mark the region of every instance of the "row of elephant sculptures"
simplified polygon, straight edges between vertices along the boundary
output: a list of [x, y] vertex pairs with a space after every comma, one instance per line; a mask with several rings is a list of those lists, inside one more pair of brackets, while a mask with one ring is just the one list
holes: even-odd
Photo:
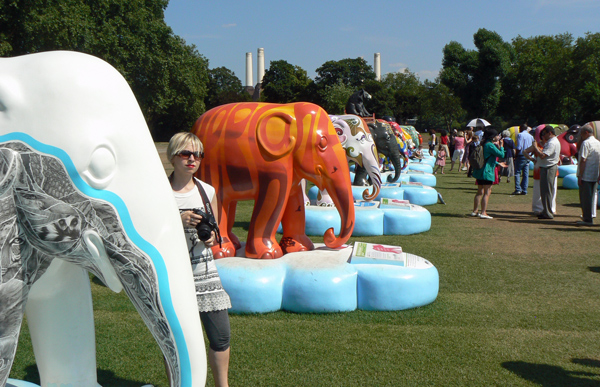
[[[277, 258], [287, 253], [314, 249], [313, 243], [305, 234], [305, 220], [304, 215], [305, 195], [301, 180], [306, 179], [325, 191], [339, 212], [342, 223], [340, 235], [336, 237], [331, 229], [324, 234], [324, 242], [329, 247], [337, 247], [346, 242], [353, 230], [354, 208], [348, 161], [357, 163], [354, 185], [368, 185], [367, 176], [372, 182], [372, 192], [365, 191], [363, 198], [370, 201], [378, 196], [382, 184], [378, 154], [382, 154], [390, 160], [396, 171], [390, 181], [397, 181], [408, 160], [399, 147], [397, 138], [388, 122], [380, 119], [368, 124], [364, 119], [356, 115], [329, 116], [320, 106], [308, 103], [296, 103], [284, 105], [261, 103], [235, 103], [217, 107], [201, 115], [192, 130], [205, 145], [205, 156], [197, 176], [215, 187], [219, 206], [219, 225], [224, 238], [220, 247], [214, 247], [213, 252], [216, 258], [233, 257], [242, 244], [232, 231], [237, 201], [253, 199], [255, 203], [245, 248], [246, 256], [256, 258]], [[277, 243], [275, 232], [281, 222], [284, 237]]]

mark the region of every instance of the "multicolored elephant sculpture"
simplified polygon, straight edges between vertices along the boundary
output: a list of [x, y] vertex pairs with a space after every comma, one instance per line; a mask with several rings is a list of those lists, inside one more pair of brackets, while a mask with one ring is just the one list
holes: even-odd
[[571, 162], [573, 157], [575, 157], [578, 151], [577, 144], [579, 137], [579, 133], [580, 125], [574, 125], [568, 128], [563, 124], [542, 124], [534, 128], [535, 138], [537, 142], [540, 142], [539, 135], [542, 129], [548, 125], [553, 127], [557, 138], [561, 146], [560, 156], [563, 163], [567, 164]]
[[[372, 200], [378, 196], [382, 183], [379, 167], [378, 156], [378, 152], [372, 135], [364, 119], [355, 115], [349, 115], [333, 116], [330, 117], [346, 153], [348, 160], [353, 161], [359, 166], [365, 169], [371, 180], [373, 189], [370, 195], [367, 190], [363, 194], [363, 200]], [[358, 185], [356, 181], [353, 184]]]
[[[356, 115], [349, 115], [338, 116], [332, 115], [329, 116], [336, 131], [343, 147], [346, 151], [347, 158], [366, 170], [371, 179], [373, 190], [371, 194], [366, 189], [363, 193], [363, 199], [369, 201], [375, 199], [378, 195], [382, 184], [377, 154], [378, 154], [373, 138], [364, 119]], [[334, 207], [333, 201], [325, 189], [319, 192], [317, 199], [317, 206]], [[364, 185], [367, 182], [363, 180], [360, 185]], [[305, 202], [309, 199], [305, 195]], [[355, 181], [354, 185], [359, 185]]]
[[[204, 143], [205, 157], [198, 173], [200, 178], [215, 187], [219, 206], [220, 229], [227, 234], [221, 246], [213, 247], [215, 258], [230, 257], [242, 246], [239, 240], [231, 231], [234, 221], [236, 207], [238, 200], [254, 200], [255, 204], [245, 249], [246, 256], [250, 258], [279, 258], [285, 253], [310, 250], [315, 247], [305, 233], [305, 220], [303, 195], [300, 183], [301, 179], [311, 180], [320, 190], [327, 189], [340, 213], [341, 229], [339, 237], [334, 236], [333, 228], [328, 229], [324, 236], [326, 246], [334, 248], [343, 245], [351, 236], [354, 226], [354, 209], [349, 170], [345, 152], [327, 113], [316, 105], [308, 103], [279, 104], [257, 103], [237, 103], [217, 107], [203, 114], [197, 121], [192, 130]], [[283, 238], [279, 244], [274, 236], [280, 221], [283, 229]]]
[[[198, 315], [193, 278], [180, 216], [161, 162], [137, 101], [125, 79], [111, 66], [98, 58], [80, 53], [60, 51], [0, 59], [0, 387], [5, 385], [12, 366], [24, 312], [26, 314], [42, 386], [97, 386], [95, 332], [89, 271], [114, 291], [124, 289], [162, 350], [172, 386], [205, 386], [207, 364], [202, 329]], [[136, 348], [126, 355], [136, 357]]]
[[[400, 149], [394, 133], [388, 122], [381, 120], [377, 120], [373, 123], [369, 123], [368, 126], [376, 145], [377, 151], [389, 159], [394, 167], [394, 177], [388, 176], [388, 182], [396, 182], [400, 176], [402, 168], [407, 166], [407, 159]], [[358, 166], [355, 170], [355, 185], [362, 180], [366, 180], [367, 176], [366, 170]]]

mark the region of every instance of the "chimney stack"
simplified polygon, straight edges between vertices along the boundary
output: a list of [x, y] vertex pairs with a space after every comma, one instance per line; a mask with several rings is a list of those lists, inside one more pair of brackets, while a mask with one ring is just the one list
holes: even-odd
[[381, 58], [380, 53], [375, 53], [374, 56], [374, 67], [376, 78], [377, 81], [381, 81], [381, 64], [380, 60]]
[[253, 80], [252, 58], [252, 53], [247, 51], [246, 56], [246, 86], [249, 87], [254, 87]]
[[257, 83], [261, 85], [264, 76], [265, 68], [264, 52], [264, 48], [258, 48], [257, 57]]

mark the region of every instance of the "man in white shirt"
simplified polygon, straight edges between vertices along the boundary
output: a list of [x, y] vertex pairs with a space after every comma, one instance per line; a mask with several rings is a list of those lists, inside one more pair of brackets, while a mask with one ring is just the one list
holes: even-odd
[[578, 225], [587, 226], [593, 226], [593, 217], [594, 195], [597, 189], [600, 172], [600, 142], [594, 137], [592, 127], [587, 124], [580, 128], [581, 145], [579, 151], [578, 179], [580, 203], [582, 210], [583, 220], [577, 222]]
[[540, 136], [544, 145], [543, 149], [540, 149], [534, 141], [533, 153], [539, 158], [540, 174], [540, 190], [543, 208], [542, 212], [537, 219], [553, 219], [553, 215], [551, 210], [554, 197], [554, 191], [555, 179], [558, 169], [558, 165], [560, 158], [560, 151], [561, 147], [559, 141], [556, 137], [554, 128], [548, 125], [541, 131]]

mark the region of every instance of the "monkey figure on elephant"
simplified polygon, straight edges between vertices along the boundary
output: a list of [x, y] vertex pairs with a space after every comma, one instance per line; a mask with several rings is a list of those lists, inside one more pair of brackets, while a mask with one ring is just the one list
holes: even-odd
[[[198, 172], [199, 178], [215, 187], [217, 195], [219, 227], [224, 235], [221, 247], [212, 247], [215, 258], [232, 257], [241, 246], [240, 241], [232, 232], [237, 202], [241, 200], [254, 200], [254, 207], [245, 248], [246, 258], [278, 258], [287, 253], [315, 249], [312, 241], [306, 236], [303, 194], [300, 183], [303, 178], [313, 183], [320, 189], [327, 189], [340, 214], [341, 228], [337, 238], [332, 227], [325, 232], [324, 241], [327, 247], [335, 248], [344, 244], [351, 236], [354, 226], [354, 209], [349, 170], [345, 152], [329, 117], [323, 109], [311, 103], [276, 104], [260, 103], [235, 103], [217, 107], [208, 111], [198, 119], [192, 130], [205, 145], [205, 158]], [[278, 244], [275, 235], [280, 222], [283, 229], [283, 238]]]

